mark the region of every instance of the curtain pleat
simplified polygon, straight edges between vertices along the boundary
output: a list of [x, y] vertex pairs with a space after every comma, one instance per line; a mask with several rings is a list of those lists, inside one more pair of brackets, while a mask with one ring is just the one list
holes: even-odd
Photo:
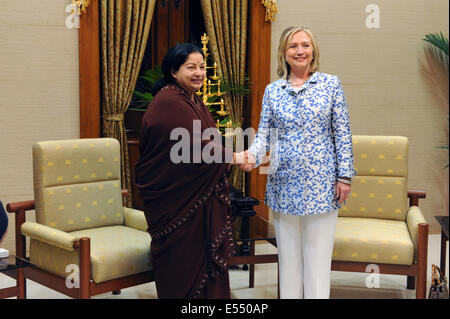
[[145, 50], [156, 0], [101, 0], [101, 41], [102, 89], [103, 95], [102, 104], [103, 126], [103, 136], [115, 138], [121, 143], [121, 172], [122, 188], [128, 189], [129, 193], [124, 200], [124, 206], [132, 207], [132, 187], [127, 138], [124, 123], [124, 115], [130, 103], [139, 73]]
[[[209, 39], [209, 47], [212, 55], [218, 66], [218, 73], [226, 82], [244, 86], [245, 80], [246, 49], [247, 31], [248, 7], [248, 0], [231, 0], [227, 1], [217, 0], [201, 0], [201, 4], [206, 28]], [[228, 93], [223, 97], [232, 122], [242, 127], [243, 115], [244, 100], [242, 96], [234, 93]], [[234, 187], [239, 190], [244, 191], [245, 187], [244, 178], [244, 171], [233, 167], [231, 178], [231, 182]]]

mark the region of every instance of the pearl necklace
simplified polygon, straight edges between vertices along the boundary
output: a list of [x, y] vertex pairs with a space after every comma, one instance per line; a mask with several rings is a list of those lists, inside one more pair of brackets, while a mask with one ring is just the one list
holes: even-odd
[[306, 84], [307, 78], [305, 81], [301, 82], [291, 82], [291, 80], [289, 79], [287, 80], [290, 85], [293, 86], [299, 86], [304, 84], [305, 82]]

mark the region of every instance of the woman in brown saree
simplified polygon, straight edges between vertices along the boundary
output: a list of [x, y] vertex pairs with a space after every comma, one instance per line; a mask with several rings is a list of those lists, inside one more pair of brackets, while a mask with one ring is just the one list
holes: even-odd
[[[229, 189], [227, 177], [230, 164], [225, 162], [224, 158], [229, 158], [229, 162], [236, 161], [234, 153], [226, 150], [219, 144], [208, 138], [202, 137], [202, 133], [207, 129], [215, 128], [215, 123], [207, 108], [195, 93], [202, 85], [206, 72], [204, 60], [201, 50], [192, 44], [179, 44], [169, 51], [162, 63], [163, 78], [152, 88], [154, 98], [148, 107], [142, 121], [140, 156], [135, 168], [135, 181], [144, 203], [144, 210], [152, 239], [151, 252], [158, 298], [230, 298], [229, 279], [226, 260], [234, 253], [234, 248]], [[184, 157], [187, 161], [178, 162], [179, 141], [173, 137], [173, 133], [180, 130], [188, 133], [189, 139], [183, 145]], [[208, 154], [219, 154], [222, 160], [208, 164], [201, 156], [201, 149], [208, 145]]]

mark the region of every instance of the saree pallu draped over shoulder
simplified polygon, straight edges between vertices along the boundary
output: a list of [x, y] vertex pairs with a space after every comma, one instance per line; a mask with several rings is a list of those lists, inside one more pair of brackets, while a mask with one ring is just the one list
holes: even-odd
[[[226, 260], [233, 255], [235, 250], [232, 225], [228, 179], [228, 163], [209, 163], [201, 162], [174, 163], [171, 158], [171, 149], [179, 141], [170, 139], [173, 130], [181, 128], [189, 133], [189, 145], [192, 159], [194, 149], [193, 144], [197, 142], [203, 147], [214, 141], [205, 139], [193, 129], [195, 120], [201, 120], [201, 133], [206, 129], [215, 127], [214, 120], [200, 98], [196, 94], [192, 100], [185, 91], [176, 85], [168, 85], [157, 94], [149, 105], [142, 122], [140, 149], [140, 157], [136, 164], [135, 181], [144, 203], [144, 211], [152, 238], [151, 249], [158, 298], [230, 298], [229, 279]], [[222, 146], [216, 145], [215, 151], [222, 151], [224, 159], [226, 151]]]

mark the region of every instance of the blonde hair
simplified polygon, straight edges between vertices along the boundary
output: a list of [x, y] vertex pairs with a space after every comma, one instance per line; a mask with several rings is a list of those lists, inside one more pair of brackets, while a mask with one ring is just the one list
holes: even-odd
[[318, 70], [320, 65], [319, 60], [319, 50], [317, 42], [315, 38], [310, 29], [306, 27], [300, 26], [290, 26], [284, 30], [280, 38], [277, 57], [278, 63], [277, 73], [281, 78], [286, 74], [286, 78], [290, 73], [290, 67], [286, 61], [286, 54], [288, 43], [292, 39], [293, 35], [301, 31], [306, 33], [310, 39], [313, 47], [313, 58], [311, 62], [310, 69], [311, 74]]

